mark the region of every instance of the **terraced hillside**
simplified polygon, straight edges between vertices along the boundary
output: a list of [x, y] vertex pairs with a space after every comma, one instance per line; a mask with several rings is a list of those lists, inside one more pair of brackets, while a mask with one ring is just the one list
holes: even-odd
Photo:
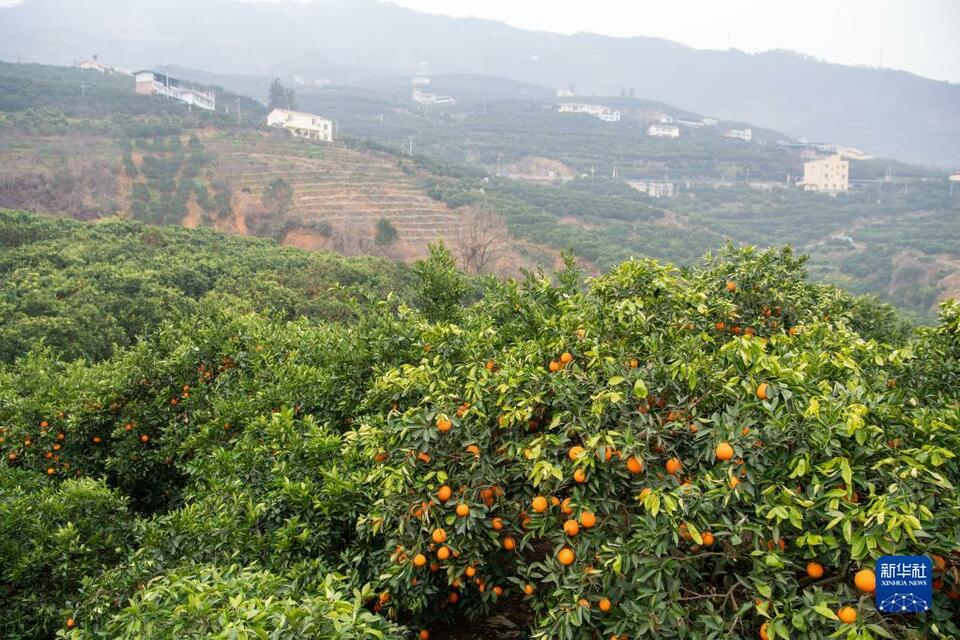
[[373, 240], [378, 222], [387, 219], [398, 232], [397, 239], [404, 254], [422, 254], [429, 242], [441, 238], [453, 245], [470, 221], [464, 212], [450, 209], [447, 205], [429, 197], [414, 175], [405, 173], [395, 157], [353, 150], [339, 144], [313, 145], [278, 139], [274, 136], [253, 134], [239, 138], [218, 134], [204, 140], [205, 147], [216, 159], [216, 173], [233, 186], [237, 231], [244, 232], [249, 228], [247, 217], [255, 214], [264, 192], [271, 181], [280, 178], [292, 187], [293, 196], [287, 217], [283, 239], [285, 243], [310, 248], [326, 247], [337, 243], [364, 244]]

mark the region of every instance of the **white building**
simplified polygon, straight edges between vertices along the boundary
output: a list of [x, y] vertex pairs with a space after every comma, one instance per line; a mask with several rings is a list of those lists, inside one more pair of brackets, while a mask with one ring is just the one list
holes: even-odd
[[619, 122], [621, 119], [621, 112], [603, 105], [575, 103], [561, 103], [558, 110], [561, 113], [580, 113], [590, 115], [606, 122]]
[[556, 89], [556, 97], [572, 97], [575, 95], [572, 90], [564, 89]]
[[738, 139], [746, 141], [752, 141], [752, 129], [748, 128], [742, 130], [732, 129], [728, 131], [725, 135], [725, 137], [733, 139]]
[[662, 124], [671, 124], [674, 122], [674, 118], [668, 114], [662, 113], [659, 116], [659, 122]]
[[313, 114], [282, 109], [275, 109], [267, 115], [267, 122], [268, 126], [284, 128], [295, 137], [308, 140], [331, 142], [333, 129], [332, 121], [321, 116]]
[[135, 90], [138, 95], [159, 95], [180, 101], [188, 105], [211, 111], [215, 111], [215, 93], [211, 91], [206, 92], [182, 86], [180, 81], [165, 74], [147, 70], [135, 72]]
[[703, 125], [708, 126], [713, 126], [719, 123], [719, 120], [709, 117], [704, 117], [701, 121]]
[[415, 88], [412, 95], [413, 101], [418, 104], [451, 105], [455, 103], [453, 97], [449, 96], [445, 96], [423, 92]]
[[960, 173], [956, 173], [949, 176], [949, 180], [955, 182], [960, 182]]
[[702, 121], [694, 121], [681, 119], [676, 121], [679, 125], [692, 128], [701, 128], [705, 126]]
[[679, 138], [680, 134], [680, 130], [678, 126], [674, 125], [654, 124], [647, 129], [647, 134], [652, 137]]
[[627, 184], [634, 189], [649, 196], [656, 198], [671, 197], [675, 194], [675, 184], [671, 182], [659, 181], [628, 180]]
[[832, 193], [847, 192], [849, 187], [849, 162], [838, 155], [828, 157], [815, 160], [804, 163], [804, 176], [801, 184], [805, 190]]

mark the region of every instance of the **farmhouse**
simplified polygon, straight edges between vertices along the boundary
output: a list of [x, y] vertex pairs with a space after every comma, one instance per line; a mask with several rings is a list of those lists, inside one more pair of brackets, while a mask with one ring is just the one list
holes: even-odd
[[275, 109], [267, 115], [267, 126], [284, 128], [293, 136], [302, 139], [328, 142], [332, 142], [332, 121], [321, 116], [313, 114], [282, 109]]
[[675, 192], [675, 185], [673, 182], [657, 181], [627, 180], [627, 184], [634, 189], [655, 198], [668, 197], [672, 197]]
[[180, 81], [165, 74], [148, 70], [144, 70], [135, 72], [135, 90], [138, 95], [159, 95], [180, 101], [188, 105], [211, 111], [215, 111], [215, 93], [211, 91], [205, 92], [183, 86]]
[[619, 122], [621, 119], [621, 112], [604, 105], [576, 103], [562, 103], [559, 107], [559, 113], [581, 113], [593, 116], [603, 121], [610, 122]]
[[805, 190], [832, 193], [847, 192], [849, 187], [849, 162], [839, 155], [834, 155], [828, 157], [811, 161], [804, 163], [804, 176], [801, 184]]
[[731, 139], [738, 139], [746, 141], [752, 141], [752, 129], [748, 128], [743, 130], [732, 129], [728, 131], [724, 136]]
[[647, 134], [652, 137], [679, 138], [680, 134], [680, 130], [678, 126], [674, 125], [654, 124], [647, 129]]
[[423, 92], [416, 88], [414, 88], [412, 97], [414, 102], [418, 104], [451, 105], [455, 103], [454, 97], [446, 96], [430, 93]]

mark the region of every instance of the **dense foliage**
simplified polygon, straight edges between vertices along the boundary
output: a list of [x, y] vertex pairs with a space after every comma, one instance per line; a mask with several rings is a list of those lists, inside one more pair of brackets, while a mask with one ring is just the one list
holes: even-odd
[[[960, 503], [958, 499], [960, 304], [944, 303], [938, 326], [909, 333], [887, 308], [805, 280], [804, 261], [787, 250], [726, 249], [685, 270], [648, 260], [625, 262], [606, 275], [584, 282], [572, 262], [553, 277], [532, 273], [520, 281], [480, 280], [475, 291], [440, 245], [415, 269], [414, 295], [355, 304], [348, 324], [306, 311], [324, 303], [324, 288], [282, 287], [282, 275], [309, 269], [315, 258], [260, 242], [219, 239], [204, 231], [158, 231], [122, 222], [85, 227], [7, 213], [1, 256], [34, 250], [18, 264], [41, 264], [43, 242], [69, 256], [64, 238], [73, 238], [104, 267], [128, 252], [156, 266], [116, 274], [117, 283], [179, 264], [187, 282], [219, 265], [186, 309], [143, 325], [141, 341], [117, 349], [101, 362], [65, 362], [51, 346], [36, 345], [0, 372], [0, 552], [16, 561], [0, 563], [0, 636], [20, 638], [257, 637], [290, 638], [410, 638], [501, 611], [529, 610], [532, 638], [949, 638], [960, 634]], [[934, 554], [938, 589], [931, 613], [908, 617], [880, 615], [853, 575], [884, 553]], [[184, 246], [165, 262], [139, 243], [152, 233]], [[213, 255], [194, 271], [185, 267], [200, 246]], [[223, 280], [234, 283], [234, 295], [202, 295]], [[33, 295], [48, 295], [44, 278], [28, 284]], [[378, 292], [393, 287], [378, 262]], [[843, 623], [836, 612], [853, 606], [857, 619]], [[258, 296], [253, 281], [270, 284]]]
[[22, 213], [0, 210], [0, 362], [9, 362], [23, 354], [40, 338], [68, 360], [80, 357], [97, 360], [110, 356], [116, 346], [132, 345], [138, 337], [154, 331], [163, 320], [190, 313], [204, 297], [232, 296], [245, 308], [290, 319], [304, 316], [316, 319], [349, 319], [355, 314], [352, 300], [358, 296], [382, 297], [392, 290], [406, 296], [411, 282], [409, 270], [400, 265], [373, 258], [344, 258], [336, 255], [278, 248], [272, 243], [239, 237], [229, 237], [207, 230], [190, 231], [174, 227], [160, 229], [117, 220], [92, 225]]

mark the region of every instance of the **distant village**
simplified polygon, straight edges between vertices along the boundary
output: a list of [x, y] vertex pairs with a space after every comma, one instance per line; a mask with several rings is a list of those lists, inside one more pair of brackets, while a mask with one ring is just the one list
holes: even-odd
[[[804, 158], [803, 175], [792, 181], [789, 175], [783, 183], [751, 183], [747, 180], [749, 186], [765, 189], [794, 186], [810, 191], [834, 195], [850, 191], [850, 160], [866, 160], [872, 157], [857, 149], [833, 143], [774, 141], [777, 147], [792, 151]], [[206, 111], [216, 111], [216, 96], [214, 91], [204, 91], [187, 86], [184, 82], [167, 74], [152, 70], [128, 71], [100, 63], [96, 58], [76, 63], [80, 69], [103, 73], [133, 75], [136, 94], [166, 97]], [[275, 108], [266, 116], [266, 126], [284, 130], [297, 139], [315, 142], [333, 142], [334, 125], [331, 120], [320, 115], [288, 109]], [[647, 122], [645, 133], [652, 138], [678, 140], [699, 129], [718, 128], [722, 121], [708, 116], [697, 119], [684, 118], [659, 111], [646, 111], [641, 118]], [[421, 64], [421, 70], [412, 76], [412, 103], [425, 108], [457, 104], [454, 97], [430, 92], [431, 79]], [[558, 113], [589, 116], [608, 123], [622, 122], [622, 111], [602, 104], [562, 101], [557, 108]], [[674, 181], [629, 179], [625, 182], [636, 190], [655, 198], [668, 198], [677, 194], [682, 184]], [[752, 128], [726, 128], [719, 130], [723, 138], [756, 144]], [[574, 98], [572, 91], [557, 90], [557, 98]], [[960, 173], [949, 176], [950, 183], [960, 183]], [[684, 181], [686, 187], [694, 186], [688, 181]], [[304, 83], [297, 77], [298, 84]]]

